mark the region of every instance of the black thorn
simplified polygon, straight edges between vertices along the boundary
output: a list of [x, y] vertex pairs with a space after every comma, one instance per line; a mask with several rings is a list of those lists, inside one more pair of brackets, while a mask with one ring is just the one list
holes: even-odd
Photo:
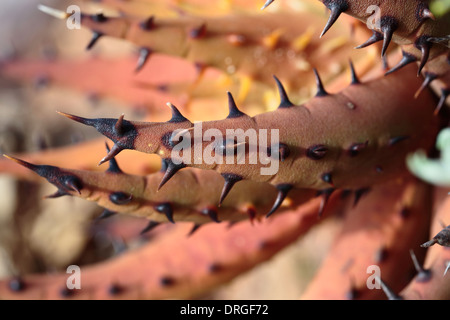
[[64, 186], [68, 188], [69, 190], [77, 192], [79, 194], [81, 194], [82, 184], [81, 180], [78, 178], [74, 176], [68, 176], [64, 178], [63, 181]]
[[404, 67], [409, 64], [414, 62], [417, 61], [417, 58], [413, 55], [403, 51], [402, 55], [403, 54], [402, 58], [398, 64], [384, 74], [387, 75], [388, 75]]
[[55, 185], [58, 189], [55, 193], [46, 197], [47, 198], [55, 198], [67, 195], [71, 195], [70, 192], [74, 191], [80, 194], [83, 187], [82, 181], [78, 177], [71, 173], [63, 171], [59, 168], [54, 166], [44, 165], [36, 165], [17, 158], [12, 157], [7, 155], [3, 155], [8, 159], [12, 160], [26, 168], [31, 170], [40, 176], [46, 179], [51, 183]]
[[253, 223], [253, 221], [255, 218], [257, 214], [255, 207], [251, 206], [249, 206], [246, 210], [246, 212], [249, 217], [250, 222]]
[[165, 277], [160, 278], [160, 285], [164, 287], [172, 286], [175, 282], [176, 281], [172, 278], [167, 276], [163, 276]]
[[353, 194], [353, 191], [350, 189], [342, 189], [342, 191], [340, 197], [343, 200], [347, 198], [352, 194]]
[[381, 56], [384, 56], [390, 43], [392, 39], [392, 37], [395, 31], [398, 27], [398, 23], [396, 19], [392, 17], [388, 16], [386, 16], [381, 18], [381, 30], [383, 33], [383, 44], [381, 54]]
[[357, 75], [352, 61], [350, 59], [349, 63], [351, 74], [351, 85], [360, 84], [360, 81]]
[[420, 246], [423, 247], [427, 248], [437, 243], [438, 244], [442, 246], [449, 247], [450, 247], [450, 225], [444, 228], [429, 241], [428, 241]]
[[123, 205], [127, 204], [132, 200], [133, 196], [130, 194], [129, 194], [122, 192], [113, 192], [115, 193], [111, 193], [109, 197], [110, 201], [118, 205]]
[[281, 205], [287, 196], [290, 190], [292, 190], [293, 186], [294, 185], [288, 184], [281, 184], [276, 186], [277, 190], [278, 188], [278, 194], [276, 199], [271, 209], [267, 215], [266, 214], [266, 218], [267, 218], [273, 214]]
[[234, 99], [231, 93], [229, 92], [227, 92], [228, 97], [229, 113], [227, 117], [227, 119], [241, 117], [241, 116], [245, 116], [245, 113], [242, 112], [238, 109]]
[[413, 250], [411, 248], [410, 253], [410, 255], [417, 273], [416, 278], [415, 276], [415, 281], [420, 283], [427, 282], [431, 277], [431, 270], [427, 269], [424, 269], [420, 264]]
[[83, 124], [89, 126], [95, 127], [98, 123], [98, 119], [93, 119], [85, 118], [78, 116], [58, 111], [56, 112], [72, 120]]
[[90, 50], [103, 35], [102, 33], [96, 32], [94, 31], [91, 39], [86, 48], [86, 50]]
[[154, 208], [157, 212], [162, 213], [166, 216], [169, 222], [174, 223], [175, 223], [174, 219], [173, 218], [173, 209], [170, 203], [163, 203], [156, 205]]
[[15, 277], [9, 281], [8, 286], [10, 290], [14, 292], [18, 292], [23, 291], [26, 287], [26, 286], [22, 278], [20, 277]]
[[204, 37], [205, 37], [206, 33], [206, 25], [205, 23], [200, 26], [200, 27], [192, 29], [189, 34], [189, 36], [193, 39], [200, 39]]
[[362, 188], [355, 191], [355, 196], [353, 205], [355, 208], [358, 203], [359, 203], [360, 199], [370, 191], [370, 188]]
[[414, 97], [416, 98], [420, 95], [423, 90], [429, 86], [432, 81], [433, 81], [438, 77], [437, 74], [429, 72], [425, 72], [425, 78], [420, 88], [416, 92]]
[[450, 94], [450, 89], [443, 88], [442, 90], [441, 88], [441, 95], [437, 106], [434, 112], [434, 113], [436, 116], [444, 105], [447, 98]]
[[101, 22], [105, 22], [109, 19], [102, 13], [99, 13], [91, 15], [91, 19], [96, 22], [103, 23]]
[[218, 219], [218, 213], [216, 209], [214, 208], [206, 208], [202, 210], [201, 213], [205, 215], [208, 215], [210, 219], [214, 222], [218, 223], [222, 222]]
[[99, 163], [99, 165], [100, 165], [105, 162], [110, 161], [118, 154], [124, 149], [116, 143], [117, 144], [114, 144], [111, 150]]
[[186, 165], [184, 163], [176, 164], [169, 158], [170, 159], [166, 159], [167, 168], [163, 177], [159, 185], [157, 190], [159, 191], [162, 187], [166, 183], [180, 170], [186, 167]]
[[133, 145], [137, 135], [137, 131], [133, 124], [130, 122], [122, 119], [122, 125], [123, 135], [119, 136], [116, 131], [116, 126], [119, 120], [119, 125], [120, 123], [119, 119], [101, 118], [93, 119], [89, 119], [61, 112], [57, 112], [60, 114], [70, 119], [95, 128], [99, 132], [115, 142], [114, 146], [112, 148], [110, 153], [100, 161], [99, 165], [111, 159], [124, 149], [134, 149]]
[[343, 0], [338, 0], [340, 1], [324, 1], [324, 4], [329, 8], [331, 12], [328, 20], [320, 36], [321, 37], [326, 33], [337, 20], [342, 12], [344, 12], [348, 9], [348, 5], [347, 1]]
[[159, 225], [160, 225], [160, 222], [153, 221], [149, 221], [149, 222], [145, 228], [140, 232], [140, 235], [142, 235], [152, 230]]
[[69, 297], [73, 295], [74, 293], [74, 291], [66, 287], [63, 287], [60, 291], [60, 295], [63, 297]]
[[168, 165], [168, 161], [171, 159], [161, 158], [161, 167], [160, 172], [166, 172], [167, 169], [169, 164]]
[[228, 194], [236, 182], [242, 180], [242, 177], [238, 175], [229, 173], [223, 173], [221, 174], [225, 181], [221, 194], [219, 201], [219, 206], [222, 204], [225, 198]]
[[385, 262], [389, 255], [389, 251], [388, 250], [385, 246], [382, 246], [375, 252], [374, 259], [377, 264], [379, 264]]
[[432, 45], [432, 43], [426, 40], [429, 37], [423, 36], [416, 41], [416, 47], [417, 47], [421, 50], [421, 54], [422, 54], [420, 63], [417, 75], [419, 76], [421, 73], [423, 68], [427, 62], [429, 58], [430, 52]]
[[320, 218], [322, 216], [330, 197], [335, 190], [334, 188], [330, 188], [328, 189], [322, 190], [318, 192], [318, 196], [322, 196], [322, 201], [321, 201], [318, 213], [318, 217]]
[[386, 71], [389, 69], [389, 65], [388, 61], [387, 56], [383, 56], [381, 60], [382, 60], [382, 69]]
[[115, 283], [114, 283], [110, 285], [108, 289], [108, 293], [113, 296], [117, 295], [123, 292], [123, 287]]
[[202, 225], [203, 224], [194, 224], [194, 225], [190, 231], [189, 230], [188, 237], [193, 235]]
[[167, 103], [167, 104], [171, 109], [172, 116], [170, 120], [167, 122], [172, 123], [178, 123], [188, 121], [190, 121], [182, 115], [178, 108], [171, 103]]
[[364, 48], [375, 43], [380, 41], [383, 40], [383, 34], [380, 33], [374, 30], [372, 30], [372, 35], [367, 41], [360, 45], [355, 48], [355, 49], [359, 49]]
[[222, 271], [222, 266], [220, 264], [216, 263], [213, 263], [208, 266], [208, 271], [211, 273], [215, 273], [220, 271], [221, 269]]
[[[112, 158], [109, 162], [109, 168], [108, 166], [107, 172], [121, 174], [123, 174], [123, 172], [120, 168], [115, 158]], [[106, 147], [107, 151], [107, 153], [110, 153], [110, 149], [107, 143], [105, 142]]]
[[40, 75], [35, 78], [34, 83], [35, 88], [39, 90], [40, 89], [47, 88], [49, 85], [50, 81], [50, 77], [46, 74], [44, 75]]
[[[121, 136], [123, 135], [125, 130], [123, 122], [124, 120], [124, 114], [122, 114], [117, 120], [114, 126], [114, 129], [117, 135]], [[109, 153], [109, 150], [108, 151]]]
[[315, 75], [316, 83], [317, 88], [316, 97], [323, 97], [328, 95], [328, 93], [324, 88], [321, 80], [317, 70], [314, 68], [313, 70]]
[[153, 29], [154, 29], [155, 25], [154, 20], [155, 20], [154, 16], [151, 16], [144, 21], [139, 24], [140, 28], [145, 31], [149, 31]]
[[389, 300], [403, 300], [401, 296], [397, 295], [391, 288], [384, 283], [381, 278], [377, 278], [377, 279], [379, 282], [383, 291]]
[[70, 195], [70, 194], [62, 190], [58, 189], [55, 193], [45, 196], [46, 199], [51, 199], [58, 198], [63, 196]]
[[409, 217], [411, 214], [411, 209], [407, 207], [403, 207], [400, 211], [400, 216], [405, 219]]
[[289, 99], [284, 87], [283, 86], [279, 79], [275, 76], [273, 76], [276, 82], [280, 98], [280, 103], [278, 107], [279, 108], [288, 108], [294, 106], [294, 105]]
[[152, 52], [152, 50], [148, 48], [141, 48], [139, 51], [139, 56], [137, 64], [135, 71], [136, 72], [140, 71], [148, 60], [149, 57]]
[[118, 213], [107, 209], [104, 209], [103, 211], [96, 220], [100, 220], [108, 218]]
[[356, 300], [360, 296], [360, 292], [356, 287], [355, 289], [354, 284], [352, 284], [350, 289], [346, 294], [346, 298], [349, 300]]
[[396, 136], [398, 137], [391, 138], [388, 143], [389, 146], [392, 146], [402, 141], [409, 139], [409, 136]]

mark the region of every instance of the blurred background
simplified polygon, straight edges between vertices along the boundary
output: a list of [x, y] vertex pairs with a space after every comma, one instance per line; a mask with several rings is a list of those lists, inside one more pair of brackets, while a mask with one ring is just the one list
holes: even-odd
[[[170, 101], [188, 111], [190, 120], [207, 120], [223, 118], [227, 113], [225, 91], [239, 92], [239, 82], [217, 70], [209, 69], [199, 81], [196, 66], [180, 59], [155, 55], [137, 75], [134, 71], [139, 49], [126, 41], [109, 38], [101, 39], [92, 50], [85, 50], [92, 33], [88, 30], [68, 30], [62, 21], [53, 18], [36, 9], [39, 3], [62, 10], [75, 3], [88, 13], [104, 12], [109, 15], [120, 15], [120, 5], [127, 1], [110, 1], [117, 4], [116, 9], [109, 9], [100, 2], [53, 0], [1, 0], [0, 8], [0, 153], [24, 156], [54, 165], [71, 168], [78, 164], [80, 169], [99, 170], [95, 163], [104, 156], [104, 142], [93, 129], [73, 123], [57, 114], [57, 110], [89, 117], [116, 117], [125, 112], [128, 119], [160, 121], [167, 120], [170, 113], [164, 103]], [[0, 159], [0, 278], [29, 274], [63, 272], [71, 264], [86, 265], [95, 264], [151, 242], [153, 238], [164, 235], [164, 229], [142, 236], [137, 236], [147, 222], [140, 219], [118, 216], [100, 222], [94, 219], [103, 211], [96, 204], [71, 197], [43, 199], [56, 190], [53, 186], [8, 160]], [[221, 299], [294, 299], [299, 297], [321, 262], [340, 226], [339, 218], [327, 220], [269, 261], [202, 298]], [[173, 1], [162, 7], [157, 0], [153, 5], [144, 1], [137, 11], [144, 16], [156, 13], [168, 16], [175, 16], [184, 10], [202, 14], [202, 1]], [[255, 84], [246, 99], [245, 111], [252, 115], [276, 106], [278, 97], [274, 89]], [[233, 12], [231, 1], [217, 0], [209, 3], [207, 14]], [[140, 163], [149, 172], [159, 170], [159, 159], [149, 156]], [[127, 167], [125, 155], [119, 155], [118, 160], [125, 172], [142, 171], [142, 167]], [[251, 0], [239, 10], [259, 10], [264, 1]], [[280, 0], [290, 10], [302, 10], [302, 1]], [[435, 1], [436, 8], [443, 11], [450, 6], [450, 0]], [[306, 87], [301, 96], [306, 99], [313, 93], [314, 87]], [[326, 22], [327, 15], [320, 3], [319, 10]], [[342, 74], [341, 66], [331, 66], [330, 69]], [[311, 0], [308, 5], [316, 6], [319, 1]], [[263, 98], [266, 106], [259, 107]]]

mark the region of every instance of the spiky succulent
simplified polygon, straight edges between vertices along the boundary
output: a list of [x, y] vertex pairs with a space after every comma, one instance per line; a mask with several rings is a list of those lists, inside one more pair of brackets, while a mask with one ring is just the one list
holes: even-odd
[[[207, 3], [194, 14], [177, 2], [183, 13], [175, 16], [163, 13], [164, 4], [157, 1], [129, 1], [124, 3], [111, 0], [104, 3], [123, 12], [122, 16], [106, 13], [80, 14], [81, 25], [93, 33], [86, 49], [93, 50], [108, 37], [127, 41], [138, 49], [137, 65], [120, 59], [133, 75], [110, 83], [95, 81], [92, 85], [107, 94], [135, 104], [142, 96], [131, 91], [137, 86], [152, 91], [154, 102], [188, 91], [188, 98], [168, 104], [168, 109], [152, 105], [146, 118], [126, 114], [116, 117], [93, 116], [58, 108], [61, 115], [94, 128], [114, 143], [100, 163], [110, 162], [108, 170], [92, 172], [93, 157], [88, 156], [74, 169], [63, 165], [64, 153], [8, 155], [0, 164], [15, 162], [45, 178], [58, 189], [50, 198], [70, 195], [95, 202], [105, 209], [100, 218], [110, 217], [115, 213], [149, 219], [140, 236], [159, 235], [156, 242], [108, 262], [85, 268], [86, 286], [79, 291], [66, 289], [64, 273], [44, 278], [39, 275], [22, 275], [0, 282], [0, 297], [11, 298], [193, 298], [268, 259], [327, 217], [343, 215], [343, 227], [323, 265], [302, 297], [308, 299], [373, 299], [382, 297], [380, 290], [369, 290], [367, 279], [368, 266], [378, 266], [383, 274], [373, 278], [390, 298], [449, 299], [448, 277], [441, 279], [447, 268], [448, 227], [436, 229], [437, 219], [447, 220], [448, 199], [433, 195], [439, 188], [417, 180], [407, 169], [407, 165], [423, 179], [437, 185], [446, 184], [448, 129], [442, 130], [436, 141], [442, 158], [432, 161], [437, 134], [448, 122], [447, 98], [450, 91], [450, 73], [448, 35], [450, 28], [447, 12], [437, 14], [426, 0], [377, 1], [321, 0], [331, 14], [325, 19], [309, 13], [298, 13], [283, 0], [257, 3], [265, 11], [249, 10], [250, 2], [239, 3], [240, 12], [224, 16], [211, 15], [213, 4]], [[62, 75], [73, 63], [42, 63], [39, 73], [32, 62], [3, 61], [2, 74], [23, 78], [36, 76], [45, 69], [59, 82], [86, 91], [79, 83], [94, 66], [98, 66], [97, 76], [109, 67], [95, 62], [77, 64], [75, 82]], [[151, 75], [151, 57], [170, 63], [163, 55], [183, 58], [196, 66], [190, 70], [192, 87], [170, 83], [147, 84], [139, 75]], [[239, 79], [238, 87], [231, 84], [199, 109], [197, 103], [208, 94], [216, 95], [211, 80], [202, 88], [201, 83], [210, 67]], [[196, 156], [195, 150], [213, 155], [217, 161], [233, 150], [233, 162], [211, 163]], [[65, 12], [40, 5], [40, 10], [62, 19], [71, 17]], [[279, 139], [260, 146], [261, 137], [275, 129]], [[379, 49], [384, 67], [371, 68], [375, 61], [370, 47]], [[160, 172], [155, 172], [157, 161], [145, 162], [150, 153], [163, 159]], [[267, 163], [277, 164], [277, 172], [266, 175], [261, 173]], [[353, 39], [342, 35], [341, 25], [352, 25]], [[360, 73], [348, 62], [349, 48], [360, 48], [352, 59]], [[206, 132], [216, 132], [215, 140], [196, 140], [197, 134], [204, 138]], [[233, 139], [217, 139], [228, 131], [241, 132]], [[266, 95], [276, 86], [278, 93], [277, 102]], [[115, 160], [129, 155], [122, 171]], [[221, 117], [224, 97], [228, 102], [228, 113]], [[267, 161], [259, 163], [248, 161], [256, 154]], [[245, 130], [257, 132], [256, 142], [245, 134]], [[190, 142], [177, 157], [175, 151], [184, 142]], [[145, 5], [152, 6], [155, 12], [140, 12]], [[128, 174], [128, 166], [137, 168], [135, 174]], [[348, 24], [345, 15], [357, 18]], [[163, 68], [156, 72], [156, 78], [163, 76]], [[278, 12], [268, 12], [277, 6], [281, 8]], [[435, 236], [429, 236], [430, 223]], [[407, 157], [419, 149], [422, 153]]]

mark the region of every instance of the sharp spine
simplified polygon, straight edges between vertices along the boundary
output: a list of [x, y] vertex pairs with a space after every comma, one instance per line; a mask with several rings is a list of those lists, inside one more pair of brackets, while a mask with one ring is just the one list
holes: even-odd
[[177, 107], [172, 104], [173, 103], [168, 102], [167, 105], [167, 106], [171, 108], [172, 116], [170, 120], [167, 122], [172, 123], [178, 123], [187, 121], [190, 122], [188, 119], [183, 116]]
[[225, 181], [221, 194], [219, 201], [219, 206], [221, 205], [228, 194], [231, 190], [235, 183], [242, 180], [242, 177], [238, 175], [234, 174], [226, 173], [222, 173], [222, 177], [223, 177]]
[[425, 78], [421, 86], [417, 91], [414, 96], [416, 98], [420, 95], [423, 90], [429, 86], [431, 82], [438, 78], [438, 76], [434, 73], [429, 72], [425, 72]]
[[139, 25], [142, 30], [147, 31], [153, 30], [155, 26], [154, 20], [155, 20], [154, 16], [151, 16], [144, 21], [139, 24], [141, 25]]
[[279, 184], [281, 185], [277, 185], [278, 192], [277, 197], [271, 209], [267, 215], [266, 214], [266, 218], [270, 217], [281, 205], [287, 196], [290, 190], [291, 191], [293, 187], [291, 184]]
[[188, 237], [189, 237], [193, 235], [202, 225], [200, 224], [194, 224], [194, 225], [190, 231], [189, 230]]
[[143, 67], [148, 60], [152, 52], [152, 50], [148, 48], [141, 48], [139, 51], [139, 56], [135, 72], [139, 72]]
[[[123, 174], [123, 172], [120, 168], [115, 158], [112, 158], [109, 162], [109, 168], [108, 166], [107, 172], [121, 174]], [[110, 153], [110, 149], [107, 143], [105, 142], [107, 153]]]
[[443, 88], [442, 90], [441, 88], [441, 95], [437, 106], [434, 112], [434, 113], [436, 116], [444, 105], [447, 98], [450, 94], [450, 89]]
[[243, 116], [247, 115], [246, 114], [240, 111], [238, 108], [232, 95], [230, 92], [227, 92], [228, 98], [229, 113], [227, 117], [227, 119], [236, 118]]
[[396, 19], [392, 17], [388, 16], [385, 16], [381, 18], [381, 30], [383, 33], [383, 44], [381, 54], [382, 57], [385, 56], [388, 47], [392, 39], [392, 37], [395, 31], [398, 27], [398, 23]]
[[320, 36], [320, 38], [324, 36], [326, 32], [330, 29], [335, 22], [336, 22], [340, 15], [348, 9], [348, 5], [347, 1], [343, 0], [337, 0], [333, 1], [323, 1], [326, 6], [330, 9], [331, 12], [328, 20]]
[[[124, 114], [122, 114], [118, 119], [114, 127], [115, 132], [120, 136], [124, 134], [123, 119], [124, 121]], [[109, 150], [108, 151], [109, 153]]]
[[116, 143], [117, 144], [114, 144], [111, 150], [105, 157], [101, 159], [98, 165], [100, 165], [106, 162], [111, 160], [119, 153], [124, 149], [121, 147]]
[[173, 218], [173, 209], [170, 203], [163, 203], [156, 205], [154, 208], [157, 212], [162, 213], [166, 216], [169, 222], [174, 223], [175, 223], [174, 219]]
[[351, 75], [351, 85], [361, 84], [360, 83], [360, 81], [357, 75], [352, 61], [350, 60], [349, 59], [349, 64]]
[[354, 48], [357, 49], [361, 49], [371, 45], [382, 40], [383, 40], [383, 34], [380, 33], [374, 30], [372, 30], [372, 35], [367, 41], [360, 45]]
[[147, 225], [140, 233], [140, 235], [142, 235], [149, 232], [159, 225], [160, 225], [160, 222], [158, 222], [151, 220]]
[[410, 255], [417, 273], [416, 278], [415, 276], [415, 281], [418, 282], [422, 283], [423, 282], [427, 282], [431, 277], [431, 270], [427, 269], [424, 269], [420, 264], [413, 250], [411, 248], [410, 251]]
[[98, 220], [102, 220], [110, 217], [116, 214], [117, 214], [117, 212], [106, 209], [104, 209], [100, 215], [95, 219]]
[[394, 292], [381, 278], [377, 277], [377, 280], [380, 284], [383, 291], [389, 300], [403, 300], [402, 297], [401, 297]]
[[362, 188], [355, 191], [355, 196], [354, 200], [353, 207], [356, 207], [359, 202], [363, 196], [367, 194], [370, 190], [370, 188]]
[[94, 31], [92, 35], [92, 37], [86, 48], [86, 50], [91, 50], [93, 47], [97, 42], [103, 35], [102, 33]]
[[205, 37], [206, 36], [206, 32], [207, 28], [205, 23], [200, 26], [200, 27], [192, 29], [189, 34], [189, 36], [193, 39], [200, 39]]
[[417, 61], [417, 58], [413, 55], [403, 51], [403, 55], [402, 58], [398, 64], [391, 69], [385, 73], [385, 76], [390, 74], [404, 67], [409, 64], [414, 62]]
[[420, 75], [425, 65], [428, 61], [432, 44], [431, 42], [427, 41], [426, 36], [423, 36], [416, 41], [417, 45], [417, 47], [421, 50], [421, 54], [422, 54], [418, 70], [417, 76], [421, 76]]
[[325, 90], [320, 77], [318, 73], [317, 69], [314, 68], [313, 70], [315, 75], [317, 90], [316, 95], [314, 96], [318, 97], [322, 97], [327, 96], [329, 95], [327, 91]]
[[165, 160], [167, 167], [167, 168], [163, 177], [159, 185], [157, 190], [159, 191], [178, 171], [186, 167], [186, 165], [182, 163], [178, 164], [176, 164], [169, 158]]
[[201, 211], [202, 214], [207, 215], [208, 215], [210, 219], [214, 222], [218, 223], [222, 222], [218, 219], [218, 213], [216, 209], [212, 208], [206, 208]]
[[268, 6], [274, 2], [274, 0], [267, 0], [263, 6], [262, 5], [261, 10], [263, 10], [268, 7]]
[[334, 188], [330, 188], [328, 189], [322, 190], [318, 192], [318, 196], [322, 196], [322, 198], [319, 209], [318, 214], [318, 218], [322, 217], [322, 216], [330, 197], [335, 190]]
[[280, 98], [280, 103], [278, 107], [279, 108], [288, 108], [294, 106], [294, 104], [290, 101], [288, 96], [286, 92], [284, 87], [279, 79], [275, 76], [273, 76], [276, 82]]

